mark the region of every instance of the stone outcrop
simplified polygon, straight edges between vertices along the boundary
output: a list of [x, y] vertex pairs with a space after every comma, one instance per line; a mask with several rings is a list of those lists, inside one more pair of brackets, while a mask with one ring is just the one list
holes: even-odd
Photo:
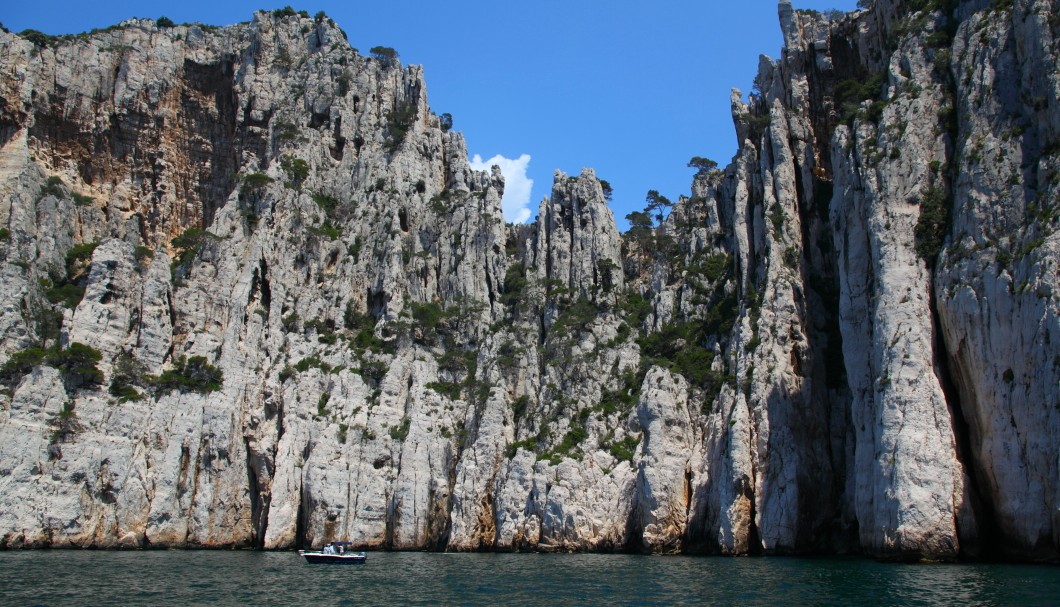
[[363, 546], [395, 549], [605, 551], [765, 554], [857, 552], [888, 558], [1055, 558], [1060, 550], [1060, 372], [1057, 280], [1058, 144], [1057, 21], [1048, 2], [879, 0], [867, 11], [819, 14], [780, 3], [783, 55], [762, 59], [753, 94], [731, 96], [740, 150], [723, 170], [701, 161], [688, 198], [643, 212], [622, 235], [607, 204], [610, 188], [588, 168], [575, 177], [558, 173], [533, 225], [505, 225], [500, 209], [503, 177], [470, 169], [463, 137], [430, 111], [422, 72], [381, 51], [362, 57], [330, 19], [275, 11], [226, 28], [132, 20], [93, 34], [55, 38], [0, 33], [0, 381], [0, 546], [248, 546], [284, 549], [343, 537]]

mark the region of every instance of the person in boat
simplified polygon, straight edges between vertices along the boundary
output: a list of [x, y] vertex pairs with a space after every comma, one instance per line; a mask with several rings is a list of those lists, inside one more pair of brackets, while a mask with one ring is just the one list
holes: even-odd
[[323, 547], [322, 553], [328, 555], [333, 554], [333, 547], [329, 544]]

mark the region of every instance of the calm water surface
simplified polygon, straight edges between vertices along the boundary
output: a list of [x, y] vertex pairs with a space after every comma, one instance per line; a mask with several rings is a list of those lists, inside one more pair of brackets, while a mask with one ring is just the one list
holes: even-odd
[[1060, 567], [1003, 565], [898, 565], [855, 559], [735, 558], [659, 557], [623, 555], [458, 554], [372, 552], [366, 565], [309, 565], [295, 553], [268, 553], [248, 551], [0, 551], [0, 605], [327, 605], [772, 605], [1060, 605]]

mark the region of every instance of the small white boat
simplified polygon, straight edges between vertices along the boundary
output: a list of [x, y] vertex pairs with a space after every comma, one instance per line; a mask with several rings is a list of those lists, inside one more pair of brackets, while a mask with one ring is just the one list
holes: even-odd
[[322, 550], [317, 551], [303, 550], [299, 550], [299, 554], [305, 558], [307, 562], [312, 563], [360, 564], [365, 563], [367, 558], [367, 552], [352, 552], [352, 542], [338, 541], [334, 541], [324, 546]]

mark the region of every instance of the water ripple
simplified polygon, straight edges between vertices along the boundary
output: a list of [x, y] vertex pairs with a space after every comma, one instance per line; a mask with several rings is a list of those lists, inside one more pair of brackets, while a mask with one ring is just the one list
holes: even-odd
[[860, 559], [738, 558], [661, 557], [622, 555], [371, 553], [367, 564], [352, 566], [309, 565], [294, 552], [214, 551], [135, 551], [121, 552], [47, 550], [0, 553], [0, 605], [195, 605], [280, 605], [303, 604], [354, 605], [605, 605], [628, 606], [739, 605], [964, 605], [1057, 604], [1060, 599], [1060, 568], [1045, 566], [989, 565], [910, 565], [886, 564]]

